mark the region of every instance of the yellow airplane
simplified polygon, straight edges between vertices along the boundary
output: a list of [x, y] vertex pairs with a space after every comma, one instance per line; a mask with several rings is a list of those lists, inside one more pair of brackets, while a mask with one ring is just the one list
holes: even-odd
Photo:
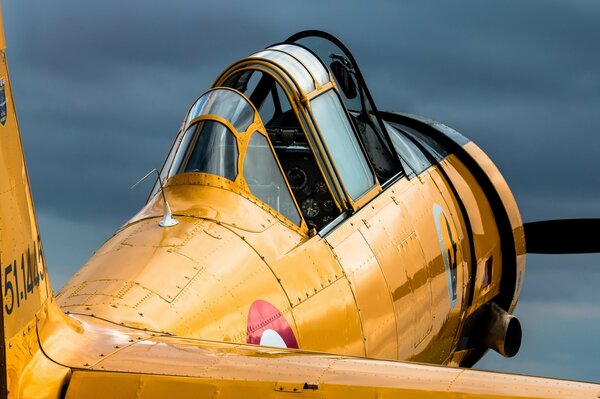
[[539, 222], [524, 226], [509, 188], [491, 161], [475, 144], [444, 125], [416, 116], [378, 112], [351, 52], [337, 39], [321, 31], [304, 31], [230, 65], [189, 109], [145, 207], [118, 230], [55, 296], [50, 285], [29, 186], [5, 56], [5, 39], [0, 27], [0, 259], [2, 320], [0, 398], [218, 398], [241, 397], [299, 398], [406, 397], [416, 398], [599, 397], [600, 385], [534, 377], [468, 370], [489, 348], [511, 357], [520, 349], [521, 326], [512, 313], [519, 299], [525, 268], [525, 234], [530, 252], [598, 252], [598, 244], [581, 237], [551, 241], [554, 231], [598, 224], [596, 220]]

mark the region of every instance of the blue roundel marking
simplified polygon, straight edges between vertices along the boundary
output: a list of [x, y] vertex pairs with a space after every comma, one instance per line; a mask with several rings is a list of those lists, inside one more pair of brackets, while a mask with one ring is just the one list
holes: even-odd
[[[448, 293], [450, 301], [450, 308], [452, 309], [456, 305], [457, 299], [457, 245], [453, 237], [450, 225], [443, 209], [438, 204], [434, 204], [433, 209], [434, 218], [440, 244], [442, 250], [442, 254], [445, 267], [448, 287]], [[447, 238], [450, 242], [445, 242]]]

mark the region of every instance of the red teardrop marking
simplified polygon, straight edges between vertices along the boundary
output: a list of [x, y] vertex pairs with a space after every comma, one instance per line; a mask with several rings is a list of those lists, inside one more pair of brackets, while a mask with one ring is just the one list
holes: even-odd
[[[263, 300], [256, 300], [251, 306], [248, 313], [247, 330], [247, 343], [260, 345], [263, 335], [266, 331], [270, 330], [267, 334], [267, 344], [272, 341], [273, 337], [279, 336], [287, 348], [298, 348], [298, 344], [296, 338], [290, 325], [280, 311], [274, 306], [268, 302]], [[265, 339], [262, 343], [265, 344]]]

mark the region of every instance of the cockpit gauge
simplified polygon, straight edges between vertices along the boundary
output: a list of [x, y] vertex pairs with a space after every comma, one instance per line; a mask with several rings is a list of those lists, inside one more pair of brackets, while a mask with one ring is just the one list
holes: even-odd
[[331, 222], [332, 220], [333, 222], [333, 217], [330, 215], [326, 215], [328, 216], [324, 216], [322, 219], [323, 224], [327, 224]]
[[319, 205], [317, 201], [311, 198], [308, 198], [303, 201], [301, 205], [301, 209], [304, 215], [308, 218], [313, 218], [319, 214], [320, 210], [320, 209]]
[[326, 182], [320, 181], [315, 184], [315, 191], [320, 194], [323, 194], [327, 192], [327, 187], [325, 183]]
[[326, 200], [323, 202], [323, 206], [326, 210], [330, 210], [332, 209], [334, 205], [333, 201], [329, 199], [330, 200]]
[[306, 172], [298, 167], [295, 167], [289, 170], [288, 170], [286, 174], [288, 178], [289, 183], [292, 189], [299, 190], [303, 189], [306, 185], [308, 180]]

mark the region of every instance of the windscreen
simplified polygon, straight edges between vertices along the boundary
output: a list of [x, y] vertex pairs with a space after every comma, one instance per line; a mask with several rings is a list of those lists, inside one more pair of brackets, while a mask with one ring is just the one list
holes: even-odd
[[239, 133], [247, 130], [249, 126], [253, 121], [254, 115], [254, 111], [247, 101], [237, 93], [233, 91], [220, 89], [207, 92], [196, 101], [190, 110], [185, 123], [187, 125], [195, 118], [202, 115], [214, 115], [219, 116], [229, 121]]
[[[186, 129], [174, 156], [172, 165], [165, 164], [165, 168], [169, 168], [169, 176], [186, 172], [200, 172], [220, 176], [235, 182], [238, 171], [239, 150], [236, 136], [246, 131], [254, 120], [255, 113], [248, 100], [235, 91], [227, 89], [214, 89], [201, 96], [190, 109], [185, 121]], [[193, 120], [201, 116], [205, 116], [212, 119]], [[235, 131], [230, 130], [232, 125]], [[220, 121], [220, 117], [226, 121]]]
[[217, 175], [225, 178], [234, 181], [237, 175], [237, 170], [238, 150], [235, 136], [227, 127], [220, 123], [211, 120], [198, 123], [196, 128], [193, 132], [195, 145], [184, 165], [180, 168], [180, 172], [202, 172]]

